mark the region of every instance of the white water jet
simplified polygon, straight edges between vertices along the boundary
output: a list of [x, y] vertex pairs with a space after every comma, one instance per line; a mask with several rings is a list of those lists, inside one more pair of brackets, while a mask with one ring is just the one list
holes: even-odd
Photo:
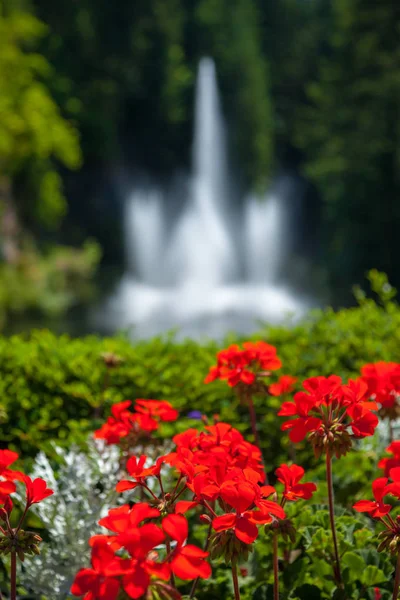
[[[202, 59], [200, 63], [196, 91], [192, 176], [189, 180], [188, 195], [172, 227], [168, 228], [166, 217], [168, 206], [165, 195], [157, 188], [135, 188], [126, 201], [125, 226], [127, 261], [129, 269], [103, 315], [113, 328], [134, 326], [136, 335], [147, 337], [174, 327], [180, 327], [183, 334], [195, 336], [208, 335], [218, 337], [231, 330], [247, 332], [257, 327], [256, 319], [277, 321], [289, 313], [301, 314], [306, 307], [288, 288], [277, 285], [283, 264], [287, 257], [289, 233], [287, 229], [288, 196], [296, 192], [296, 186], [287, 184], [288, 178], [282, 178], [265, 198], [247, 197], [242, 208], [233, 206], [229, 196], [230, 180], [227, 157], [225, 128], [220, 104], [214, 62], [210, 59]], [[240, 278], [238, 265], [243, 261], [245, 272]], [[233, 225], [235, 218], [240, 224], [240, 237]]]
[[193, 174], [190, 184], [190, 195], [173, 231], [166, 253], [165, 273], [170, 284], [200, 288], [211, 288], [233, 279], [237, 273], [234, 246], [227, 223], [226, 209], [228, 202], [229, 173], [227, 169], [226, 138], [218, 91], [214, 62], [210, 59], [205, 58], [200, 61], [198, 78], [196, 87], [195, 124], [193, 155]]
[[259, 284], [271, 285], [282, 279], [282, 269], [286, 262], [290, 240], [288, 200], [291, 195], [297, 193], [296, 187], [290, 184], [287, 177], [283, 177], [276, 184], [273, 190], [262, 199], [252, 194], [246, 199], [245, 208], [244, 229], [246, 238], [245, 242], [246, 272], [248, 281]]
[[127, 265], [130, 273], [135, 273], [140, 280], [148, 284], [158, 285], [162, 277], [162, 265], [160, 261], [165, 241], [165, 236], [162, 210], [162, 193], [156, 189], [133, 191], [125, 205], [124, 226]]

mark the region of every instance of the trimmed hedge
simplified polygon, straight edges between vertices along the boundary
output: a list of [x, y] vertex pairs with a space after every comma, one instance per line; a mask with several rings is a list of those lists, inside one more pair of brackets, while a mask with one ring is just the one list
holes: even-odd
[[[205, 385], [203, 380], [215, 358], [219, 346], [211, 341], [200, 344], [190, 340], [179, 343], [171, 336], [133, 343], [122, 337], [103, 339], [93, 336], [75, 340], [65, 336], [58, 337], [48, 331], [34, 331], [30, 334], [0, 338], [0, 441], [3, 446], [12, 445], [24, 456], [32, 456], [40, 449], [50, 451], [48, 443], [51, 439], [68, 446], [72, 441], [83, 444], [87, 434], [100, 424], [112, 403], [129, 398], [153, 398], [169, 400], [183, 415], [196, 408], [211, 417], [215, 413], [243, 429], [252, 438], [244, 416], [245, 407], [240, 407], [233, 391], [221, 382]], [[284, 368], [273, 375], [276, 379], [280, 373], [290, 373], [302, 380], [312, 375], [336, 373], [346, 379], [356, 375], [363, 363], [380, 360], [400, 361], [400, 307], [393, 299], [394, 292], [383, 275], [375, 272], [371, 276], [372, 289], [378, 293], [378, 300], [367, 299], [358, 291], [359, 306], [336, 312], [330, 308], [313, 312], [299, 324], [264, 328], [250, 339], [263, 339], [276, 346]], [[288, 455], [281, 445], [280, 420], [276, 416], [279, 399], [260, 397], [256, 401], [261, 438], [267, 456], [272, 452], [276, 463], [281, 450], [283, 459]], [[112, 352], [122, 359], [120, 364], [108, 371], [102, 354], [106, 352]], [[164, 434], [170, 436], [173, 428], [186, 428], [188, 423], [181, 419], [176, 425], [165, 425]], [[242, 340], [230, 337], [227, 343]]]

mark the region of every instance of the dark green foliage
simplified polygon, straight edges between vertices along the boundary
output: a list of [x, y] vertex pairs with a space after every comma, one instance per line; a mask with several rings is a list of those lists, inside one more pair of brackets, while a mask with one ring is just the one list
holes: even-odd
[[[307, 86], [308, 104], [298, 109], [297, 142], [305, 152], [307, 173], [318, 187], [325, 204], [327, 256], [335, 270], [338, 279], [348, 276], [353, 279], [372, 263], [389, 272], [394, 270], [397, 245], [397, 224], [400, 214], [397, 198], [399, 193], [398, 170], [399, 159], [398, 98], [400, 82], [398, 35], [400, 24], [400, 5], [389, 0], [372, 3], [364, 0], [333, 0], [328, 52], [321, 58], [319, 71]], [[348, 247], [351, 239], [352, 250], [349, 258]]]
[[[333, 547], [329, 524], [329, 516], [325, 498], [321, 504], [299, 502], [286, 505], [285, 509], [297, 532], [295, 540], [291, 542], [279, 541], [280, 584], [280, 597], [284, 600], [324, 600], [332, 597], [337, 600], [341, 597], [332, 577]], [[351, 510], [346, 511], [338, 506], [336, 518], [339, 547], [341, 555], [343, 580], [347, 599], [358, 600], [374, 599], [374, 587], [379, 588], [385, 600], [390, 597], [394, 567], [393, 561], [386, 553], [378, 553], [374, 522]], [[260, 533], [255, 545], [254, 552], [245, 567], [246, 571], [240, 579], [241, 597], [245, 600], [273, 600], [272, 541], [270, 532]], [[221, 565], [213, 570], [212, 579], [202, 583], [197, 594], [199, 600], [224, 598], [233, 593], [228, 591], [226, 596], [218, 595], [218, 590], [231, 590], [230, 570]], [[310, 473], [311, 478], [319, 484], [319, 478]]]
[[[175, 342], [172, 336], [133, 343], [122, 337], [103, 339], [92, 337], [71, 340], [68, 336], [58, 337], [47, 331], [37, 331], [29, 335], [0, 338], [0, 404], [3, 414], [0, 433], [3, 444], [14, 444], [25, 455], [35, 453], [44, 442], [55, 438], [65, 444], [82, 439], [102, 421], [98, 416], [108, 415], [110, 404], [124, 399], [147, 398], [166, 399], [179, 409], [182, 416], [192, 410], [200, 410], [210, 417], [217, 412], [223, 420], [233, 422], [250, 437], [246, 408], [240, 405], [234, 391], [222, 382], [205, 385], [203, 381], [209, 367], [215, 363], [215, 354], [219, 348], [215, 342], [197, 343], [193, 341]], [[254, 339], [263, 339], [276, 346], [283, 363], [281, 372], [297, 376], [300, 382], [308, 376], [338, 374], [345, 379], [357, 376], [361, 366], [367, 362], [379, 360], [397, 360], [400, 347], [400, 310], [396, 302], [390, 299], [393, 291], [382, 274], [372, 273], [372, 286], [379, 295], [379, 302], [359, 296], [360, 306], [335, 312], [329, 309], [314, 312], [300, 324], [290, 326], [264, 327]], [[287, 457], [287, 437], [280, 434], [281, 419], [276, 416], [281, 399], [261, 396], [255, 399], [262, 443], [269, 471]], [[101, 353], [111, 351], [123, 358], [121, 364], [108, 372]], [[177, 429], [186, 427], [188, 423], [181, 419], [177, 425], [165, 425], [163, 432], [168, 437]], [[309, 458], [309, 449], [304, 455], [300, 444], [297, 459]]]
[[[122, 337], [104, 340], [94, 337], [73, 340], [65, 336], [59, 338], [48, 332], [34, 332], [27, 337], [0, 338], [0, 392], [2, 407], [0, 435], [3, 445], [13, 444], [25, 458], [41, 449], [51, 453], [49, 442], [54, 439], [67, 446], [73, 441], [83, 444], [88, 433], [101, 422], [112, 403], [127, 398], [164, 398], [180, 409], [182, 417], [174, 424], [165, 424], [161, 433], [167, 437], [194, 424], [184, 418], [188, 411], [198, 409], [210, 416], [215, 413], [239, 428], [250, 438], [246, 408], [240, 406], [232, 390], [221, 382], [204, 386], [203, 380], [218, 348], [215, 342], [200, 344], [190, 341], [178, 343], [171, 336], [133, 344]], [[255, 339], [264, 339], [277, 346], [284, 365], [282, 372], [297, 375], [300, 380], [312, 375], [338, 373], [345, 379], [357, 375], [361, 365], [370, 361], [397, 359], [400, 345], [400, 308], [394, 300], [394, 292], [383, 273], [371, 272], [370, 281], [377, 300], [367, 299], [361, 291], [356, 290], [360, 305], [353, 309], [317, 311], [300, 324], [290, 327], [265, 327]], [[383, 449], [376, 436], [359, 444], [346, 456], [333, 462], [337, 534], [347, 599], [374, 600], [373, 589], [378, 586], [384, 600], [389, 600], [393, 576], [393, 560], [387, 553], [377, 553], [377, 536], [381, 526], [364, 515], [354, 513], [351, 507], [355, 501], [371, 497], [370, 483], [378, 474], [377, 464]], [[282, 600], [341, 599], [332, 576], [333, 549], [327, 507], [324, 461], [315, 461], [308, 446], [297, 445], [296, 462], [307, 467], [306, 480], [316, 482], [318, 489], [311, 502], [299, 502], [287, 505], [287, 516], [297, 531], [291, 539], [279, 539], [281, 593]], [[272, 574], [271, 533], [267, 525], [260, 534], [240, 579], [243, 600], [267, 600], [271, 598]], [[288, 437], [280, 432], [280, 420], [276, 415], [280, 400], [261, 397], [257, 399], [258, 420], [265, 456], [271, 473], [280, 463], [289, 461]], [[212, 578], [198, 587], [197, 600], [218, 600], [232, 596], [230, 571], [222, 564], [214, 567]], [[193, 515], [193, 536], [198, 544], [204, 544], [205, 529], [198, 526], [197, 515]], [[112, 369], [107, 371], [103, 352], [112, 352], [123, 360]]]
[[81, 163], [81, 157], [78, 133], [70, 121], [65, 120], [49, 88], [49, 82], [53, 74], [51, 66], [44, 56], [37, 53], [39, 42], [45, 35], [47, 30], [45, 25], [28, 13], [20, 10], [7, 0], [0, 0], [0, 140], [0, 184], [1, 196], [0, 200], [1, 216], [11, 201], [11, 190], [6, 192], [6, 181], [10, 180], [14, 183], [17, 178], [22, 176], [26, 186], [24, 199], [18, 198], [17, 207], [21, 216], [32, 216], [43, 225], [50, 228], [58, 224], [66, 209], [66, 202], [62, 190], [62, 181], [56, 166], [61, 164], [70, 169], [77, 169]]
[[[79, 130], [85, 163], [83, 175], [66, 177], [71, 213], [68, 232], [75, 239], [83, 239], [87, 233], [99, 238], [114, 260], [121, 249], [115, 241], [118, 217], [112, 225], [99, 218], [99, 171], [107, 179], [107, 166], [121, 163], [165, 177], [190, 163], [192, 137], [194, 88], [199, 57], [211, 54], [216, 62], [224, 112], [227, 117], [239, 184], [262, 190], [277, 167], [299, 168], [315, 184], [322, 211], [306, 203], [307, 220], [316, 214], [323, 258], [335, 284], [345, 288], [348, 281], [360, 280], [365, 269], [375, 264], [399, 280], [399, 270], [395, 260], [397, 248], [399, 140], [398, 122], [399, 68], [398, 34], [400, 23], [400, 6], [391, 0], [372, 3], [362, 0], [123, 0], [117, 3], [91, 0], [76, 2], [41, 0], [1, 0], [3, 28], [8, 32], [0, 38], [1, 69], [17, 73], [11, 83], [3, 76], [2, 97], [7, 100], [0, 114], [2, 173], [12, 177], [21, 214], [30, 228], [39, 223], [55, 227], [67, 209], [61, 190], [62, 178], [56, 163], [76, 168], [80, 161], [75, 127]], [[18, 54], [8, 57], [8, 49], [17, 45]], [[23, 25], [18, 33], [9, 18]], [[55, 125], [47, 130], [42, 124], [50, 121]], [[38, 112], [43, 116], [33, 127]], [[26, 87], [26, 77], [34, 79]], [[57, 128], [58, 136], [48, 135]]]

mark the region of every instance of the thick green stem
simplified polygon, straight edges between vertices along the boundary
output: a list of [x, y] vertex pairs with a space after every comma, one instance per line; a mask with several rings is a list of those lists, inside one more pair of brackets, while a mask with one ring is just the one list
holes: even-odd
[[235, 596], [235, 600], [240, 600], [240, 592], [238, 580], [237, 568], [236, 563], [232, 563], [232, 576], [234, 591]]
[[278, 535], [277, 531], [274, 531], [273, 536], [273, 561], [274, 583], [274, 600], [279, 600], [279, 574], [278, 551]]
[[335, 579], [337, 584], [340, 589], [344, 589], [344, 587], [341, 574], [340, 563], [338, 546], [336, 530], [334, 514], [334, 496], [333, 492], [332, 471], [332, 458], [328, 451], [326, 454], [326, 469], [327, 475], [328, 497], [329, 508], [330, 522], [334, 547], [335, 561], [334, 573]]
[[16, 592], [16, 585], [17, 563], [17, 556], [15, 551], [11, 551], [11, 572], [10, 576], [11, 580], [11, 593], [10, 600], [15, 600], [17, 599]]
[[395, 579], [393, 593], [393, 600], [397, 600], [398, 598], [400, 583], [400, 553], [399, 551], [397, 558], [395, 574]]

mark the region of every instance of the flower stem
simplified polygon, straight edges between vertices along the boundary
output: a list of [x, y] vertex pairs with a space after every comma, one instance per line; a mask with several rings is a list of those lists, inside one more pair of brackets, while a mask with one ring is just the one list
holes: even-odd
[[16, 600], [17, 596], [16, 595], [16, 581], [17, 563], [17, 559], [16, 552], [12, 550], [11, 555], [11, 572], [10, 576], [11, 580], [11, 593], [10, 600]]
[[399, 551], [397, 558], [395, 574], [395, 579], [393, 593], [393, 600], [397, 600], [398, 598], [400, 583], [400, 553]]
[[330, 522], [334, 547], [335, 561], [334, 573], [335, 579], [337, 584], [340, 589], [344, 589], [341, 573], [338, 546], [335, 523], [334, 512], [334, 497], [333, 493], [332, 472], [332, 458], [328, 450], [326, 453], [326, 470], [327, 476], [328, 496], [329, 508]]
[[[204, 547], [204, 551], [207, 552], [210, 542], [212, 531], [212, 523], [210, 523], [209, 526], [206, 542]], [[197, 577], [194, 581], [191, 590], [189, 598], [189, 600], [193, 600], [197, 586], [199, 582], [200, 577]]]
[[273, 536], [273, 561], [274, 583], [274, 600], [279, 600], [279, 575], [278, 552], [278, 535], [277, 531], [274, 531]]
[[[171, 553], [171, 547], [169, 539], [167, 538], [165, 542], [166, 547], [167, 557], [170, 557]], [[174, 574], [171, 570], [170, 581], [171, 584], [174, 588], [175, 586], [175, 579]]]
[[27, 504], [17, 526], [16, 531], [15, 529], [14, 535], [17, 534], [20, 529], [22, 525], [26, 515], [31, 505]]
[[251, 394], [248, 394], [247, 396], [250, 416], [252, 431], [256, 445], [260, 448], [260, 440], [257, 428], [257, 422], [255, 409], [253, 399]]
[[393, 423], [391, 419], [389, 419], [389, 442], [392, 443], [394, 439], [394, 436]]
[[233, 562], [232, 565], [232, 576], [234, 591], [235, 596], [235, 600], [240, 600], [240, 592], [238, 580], [237, 567], [235, 562]]

